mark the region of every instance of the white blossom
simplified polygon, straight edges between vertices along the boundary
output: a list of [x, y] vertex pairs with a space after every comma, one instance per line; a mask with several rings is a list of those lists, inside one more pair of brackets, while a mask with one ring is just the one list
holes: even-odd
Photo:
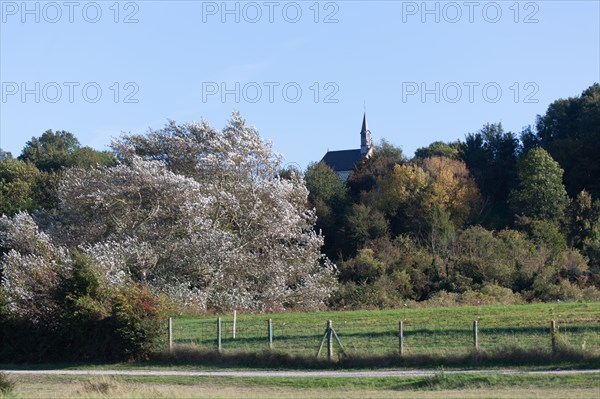
[[[247, 127], [239, 114], [234, 113], [230, 122], [220, 133], [204, 122], [179, 125], [171, 121], [164, 129], [145, 134], [125, 136], [112, 144], [120, 162], [117, 166], [67, 170], [59, 190], [60, 207], [56, 216], [44, 225], [44, 230], [58, 246], [77, 248], [94, 258], [104, 271], [110, 284], [121, 285], [133, 280], [147, 284], [155, 291], [165, 293], [183, 303], [201, 307], [268, 309], [295, 306], [314, 308], [322, 304], [334, 287], [331, 263], [319, 253], [324, 237], [314, 232], [315, 212], [307, 208], [307, 190], [302, 179], [294, 175], [289, 179], [280, 178], [281, 158], [273, 153], [270, 143], [265, 143], [254, 128]], [[28, 225], [32, 232], [37, 232], [35, 224]], [[7, 239], [13, 236], [5, 227]], [[24, 254], [31, 249], [21, 248]]]

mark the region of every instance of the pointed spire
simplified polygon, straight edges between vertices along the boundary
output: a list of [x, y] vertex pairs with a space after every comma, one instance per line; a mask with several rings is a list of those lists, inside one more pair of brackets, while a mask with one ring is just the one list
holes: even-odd
[[363, 118], [363, 120], [361, 132], [361, 154], [364, 156], [362, 157], [367, 156], [372, 146], [371, 137], [371, 133], [368, 127], [366, 113], [365, 111]]

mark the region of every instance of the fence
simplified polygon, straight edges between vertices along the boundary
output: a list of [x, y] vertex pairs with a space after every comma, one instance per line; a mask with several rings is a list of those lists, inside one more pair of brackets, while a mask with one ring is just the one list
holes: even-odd
[[214, 318], [204, 319], [175, 319], [169, 322], [169, 347], [188, 346], [209, 350], [254, 352], [271, 349], [295, 355], [315, 355], [324, 341], [328, 341], [328, 346], [339, 346], [334, 340], [337, 334], [346, 353], [370, 355], [380, 355], [393, 353], [408, 354], [454, 354], [475, 350], [492, 350], [508, 348], [520, 348], [526, 350], [554, 350], [560, 345], [581, 349], [587, 352], [600, 354], [600, 323], [577, 323], [550, 321], [545, 325], [534, 325], [514, 327], [488, 326], [480, 322], [459, 324], [413, 323], [409, 320], [396, 323], [371, 321], [351, 322], [333, 320], [332, 325], [336, 335], [329, 333], [327, 319], [317, 324], [295, 322], [244, 320]]

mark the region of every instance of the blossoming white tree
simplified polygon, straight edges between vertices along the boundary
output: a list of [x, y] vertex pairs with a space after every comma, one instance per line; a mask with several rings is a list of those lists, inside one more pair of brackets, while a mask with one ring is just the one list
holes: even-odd
[[[203, 122], [179, 125], [172, 122], [163, 129], [146, 134], [125, 136], [112, 144], [120, 165], [87, 169], [72, 169], [66, 172], [59, 194], [61, 203], [58, 214], [42, 225], [54, 244], [64, 248], [77, 248], [95, 258], [112, 284], [125, 284], [131, 280], [142, 282], [177, 299], [203, 307], [269, 309], [294, 306], [313, 309], [325, 300], [334, 287], [335, 281], [329, 261], [319, 253], [324, 238], [314, 232], [315, 214], [306, 207], [308, 193], [301, 178], [295, 175], [285, 179], [280, 177], [281, 159], [273, 154], [271, 146], [263, 141], [256, 130], [247, 126], [239, 114], [235, 113], [221, 133]], [[5, 255], [4, 267], [9, 268], [16, 262], [8, 263]]]

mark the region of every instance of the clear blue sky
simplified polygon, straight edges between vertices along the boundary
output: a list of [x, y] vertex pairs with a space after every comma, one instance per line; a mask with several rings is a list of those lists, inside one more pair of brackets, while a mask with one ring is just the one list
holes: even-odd
[[152, 1], [113, 1], [33, 2], [1, 1], [0, 78], [2, 84], [0, 146], [18, 155], [26, 141], [48, 129], [72, 131], [84, 144], [103, 150], [121, 132], [138, 133], [163, 126], [170, 118], [181, 122], [204, 119], [220, 129], [235, 108], [290, 162], [305, 167], [308, 162], [319, 160], [327, 150], [358, 148], [364, 103], [374, 139], [386, 138], [412, 156], [415, 149], [437, 140], [452, 141], [479, 129], [485, 122], [502, 122], [505, 129], [517, 132], [535, 120], [556, 98], [575, 96], [600, 78], [600, 1], [405, 2], [401, 1], [264, 1], [250, 2]]

